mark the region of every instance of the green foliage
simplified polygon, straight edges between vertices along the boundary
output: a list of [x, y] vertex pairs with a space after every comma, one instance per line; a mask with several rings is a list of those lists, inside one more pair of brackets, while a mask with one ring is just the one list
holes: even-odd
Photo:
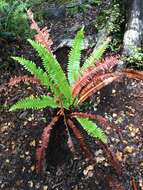
[[93, 22], [93, 24], [97, 30], [98, 31], [102, 31], [102, 30], [106, 32], [106, 34], [111, 35], [112, 35], [112, 41], [110, 45], [111, 51], [115, 51], [117, 52], [121, 47], [123, 35], [123, 32], [120, 31], [122, 30], [125, 18], [124, 19], [125, 14], [124, 7], [121, 1], [117, 0], [113, 0], [111, 4], [103, 9]]
[[122, 13], [122, 7], [119, 1], [118, 0], [114, 0], [116, 1], [113, 1], [110, 7], [109, 6], [100, 13], [96, 19], [96, 20], [93, 21], [95, 27], [99, 30], [103, 29], [105, 26], [106, 28], [109, 34], [110, 33], [114, 33], [120, 31], [120, 27], [124, 20]]
[[71, 91], [71, 90], [65, 75], [60, 65], [56, 59], [53, 55], [52, 53], [48, 52], [46, 48], [45, 48], [40, 44], [34, 41], [30, 40], [29, 41], [33, 47], [38, 53], [38, 54], [41, 58], [43, 62], [43, 64], [46, 70], [50, 77], [54, 82], [55, 84], [59, 89], [61, 94], [63, 94], [67, 101], [66, 102], [67, 105], [70, 105], [72, 100]]
[[81, 69], [82, 72], [88, 68], [88, 67], [96, 64], [96, 61], [100, 60], [102, 58], [103, 54], [107, 48], [109, 44], [110, 39], [109, 38], [103, 42], [104, 43], [100, 45], [97, 49], [95, 47], [94, 49], [90, 56], [87, 58]]
[[28, 97], [19, 101], [14, 105], [10, 108], [10, 111], [14, 111], [18, 109], [42, 109], [48, 107], [57, 108], [58, 106], [55, 102], [53, 98], [52, 97], [43, 95], [44, 96], [36, 97], [32, 97], [34, 96]]
[[83, 40], [84, 36], [83, 31], [83, 27], [77, 34], [73, 42], [72, 48], [69, 54], [68, 65], [68, 78], [70, 85], [72, 85], [74, 81], [78, 79], [80, 67], [80, 60], [81, 52], [83, 44]]
[[27, 16], [26, 15], [25, 10], [27, 6], [28, 5], [24, 2], [19, 0], [15, 0], [11, 1], [2, 0], [0, 4], [0, 24], [1, 32], [10, 32], [17, 35], [27, 35], [29, 32], [29, 28], [27, 20]]
[[[37, 79], [41, 82], [41, 84], [46, 86], [47, 88], [51, 90], [52, 94], [51, 96], [44, 95], [39, 97], [28, 97], [19, 101], [10, 108], [10, 111], [14, 111], [20, 109], [43, 109], [49, 107], [54, 108], [58, 108], [56, 118], [61, 116], [65, 118], [65, 123], [69, 116], [72, 120], [72, 113], [76, 106], [75, 101], [72, 95], [72, 89], [73, 83], [77, 81], [79, 77], [80, 73], [80, 61], [81, 51], [83, 46], [83, 42], [84, 32], [82, 28], [77, 34], [73, 42], [73, 46], [72, 47], [69, 55], [68, 66], [68, 80], [65, 74], [57, 60], [51, 51], [46, 48], [41, 44], [37, 42], [32, 40], [28, 40], [33, 47], [37, 52], [42, 61], [44, 69], [37, 67], [35, 63], [31, 61], [21, 57], [13, 57], [13, 59], [17, 61], [28, 71]], [[78, 121], [87, 132], [91, 136], [100, 140], [104, 143], [107, 143], [107, 138], [102, 129], [98, 128], [91, 120], [80, 117], [80, 118], [76, 117]], [[85, 68], [94, 64], [97, 60], [101, 58], [102, 55], [107, 47], [108, 43], [107, 42], [101, 45], [97, 51], [95, 49], [86, 63], [84, 67]], [[44, 133], [43, 138], [44, 143], [47, 143], [47, 139], [50, 134]], [[80, 136], [78, 130], [73, 130], [77, 136]], [[54, 125], [56, 120], [54, 119], [50, 125]], [[43, 152], [45, 149], [45, 145], [42, 148]], [[39, 156], [42, 153], [38, 151]], [[41, 157], [45, 157], [42, 154]], [[68, 116], [67, 114], [68, 109]], [[25, 80], [26, 82], [26, 77]], [[69, 126], [70, 127], [70, 123]]]
[[42, 84], [48, 87], [50, 86], [50, 80], [46, 72], [44, 72], [40, 67], [36, 67], [38, 66], [33, 62], [29, 60], [24, 59], [26, 58], [18, 57], [12, 57], [13, 59], [17, 61], [22, 65], [23, 65], [25, 69], [29, 71], [31, 74], [35, 76], [35, 78], [36, 78], [41, 81]]
[[133, 68], [143, 69], [143, 52], [141, 48], [133, 48], [132, 52], [133, 50], [133, 55], [128, 57], [125, 57], [124, 60], [127, 61], [129, 66]]
[[84, 129], [86, 132], [87, 130], [88, 135], [93, 136], [91, 137], [97, 138], [102, 141], [102, 142], [107, 143], [107, 137], [102, 130], [98, 127], [97, 126], [97, 125], [90, 120], [86, 118], [81, 118], [77, 117], [78, 122], [79, 122]]
[[[1, 31], [0, 32], [3, 32], [5, 34], [4, 32], [7, 32], [11, 33], [11, 35], [14, 35], [26, 38], [26, 37], [30, 37], [31, 35], [29, 28], [29, 24], [26, 12], [26, 9], [31, 8], [29, 7], [33, 8], [35, 7], [43, 1], [41, 0], [35, 0], [37, 1], [31, 0], [25, 0], [27, 1], [21, 0], [1, 0], [0, 3], [0, 27]], [[39, 14], [38, 10], [37, 12], [37, 16]]]

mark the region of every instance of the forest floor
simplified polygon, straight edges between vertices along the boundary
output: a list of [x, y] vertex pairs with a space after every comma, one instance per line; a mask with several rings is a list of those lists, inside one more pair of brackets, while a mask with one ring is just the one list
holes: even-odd
[[[66, 143], [67, 138], [63, 126], [59, 126], [54, 129], [51, 137], [51, 141], [47, 153], [46, 172], [41, 175], [37, 175], [35, 171], [35, 153], [37, 144], [42, 130], [51, 119], [53, 113], [50, 109], [42, 111], [23, 110], [16, 112], [9, 112], [8, 108], [19, 99], [31, 95], [44, 94], [46, 90], [41, 87], [23, 83], [17, 86], [8, 89], [0, 94], [0, 182], [0, 189], [5, 190], [86, 190], [143, 190], [143, 82], [125, 78], [112, 84], [93, 96], [82, 109], [84, 111], [88, 110], [91, 113], [97, 113], [109, 119], [113, 127], [109, 127], [104, 129], [108, 137], [108, 146], [119, 163], [117, 167], [113, 160], [105, 155], [104, 148], [99, 143], [82, 131], [89, 145], [95, 156], [96, 164], [91, 163], [83, 157], [78, 143], [72, 134], [73, 141], [76, 147], [76, 154], [74, 157], [70, 152]], [[22, 55], [27, 58], [31, 59], [41, 65], [40, 61], [33, 50], [26, 42], [9, 42], [1, 47], [0, 68], [0, 84], [7, 82], [11, 77], [24, 75], [27, 72], [16, 63], [11, 60], [10, 56], [18, 55]], [[50, 25], [57, 27], [51, 28], [52, 38], [56, 41], [61, 38], [60, 34], [70, 33], [69, 30], [71, 27], [70, 22], [75, 24], [74, 17], [73, 20], [49, 21]], [[66, 47], [56, 51], [57, 58], [61, 62], [61, 66], [65, 69], [66, 65], [68, 49]], [[83, 18], [80, 19], [76, 18], [77, 26], [83, 22]], [[89, 31], [92, 35], [93, 30], [91, 26]], [[60, 32], [58, 37], [58, 28], [60, 28]], [[66, 29], [69, 33], [65, 32]], [[55, 33], [55, 28], [57, 28]]]

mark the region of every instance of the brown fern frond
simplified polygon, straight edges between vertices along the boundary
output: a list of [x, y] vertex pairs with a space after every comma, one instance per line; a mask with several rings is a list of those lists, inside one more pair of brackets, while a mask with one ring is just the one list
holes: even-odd
[[102, 64], [100, 64], [96, 67], [90, 67], [84, 72], [83, 76], [78, 79], [74, 84], [72, 88], [72, 93], [73, 97], [76, 97], [78, 95], [82, 88], [86, 86], [93, 78], [94, 77], [98, 75], [102, 75], [106, 73], [106, 72], [110, 72], [110, 68], [111, 70], [118, 62], [119, 55], [118, 57], [118, 55], [116, 56], [112, 56], [105, 58], [102, 62]]
[[5, 85], [0, 85], [0, 92], [8, 90], [7, 89], [7, 84], [3, 84]]
[[43, 170], [44, 166], [45, 156], [45, 151], [47, 148], [49, 143], [51, 132], [52, 129], [55, 124], [59, 119], [60, 115], [56, 115], [56, 116], [52, 118], [51, 122], [49, 123], [47, 127], [44, 128], [41, 139], [41, 142], [37, 148], [36, 153], [36, 160], [37, 158], [36, 169], [37, 173], [39, 173]]
[[69, 115], [72, 117], [79, 117], [86, 118], [90, 119], [95, 120], [102, 126], [106, 128], [108, 127], [112, 127], [111, 126], [108, 120], [105, 118], [99, 115], [87, 113], [79, 112], [74, 112]]
[[66, 127], [67, 136], [68, 136], [67, 144], [71, 152], [74, 154], [75, 152], [74, 144], [73, 143], [69, 130], [66, 117], [63, 111], [64, 118], [64, 122]]
[[5, 91], [9, 88], [8, 87], [14, 86], [19, 83], [22, 82], [29, 82], [33, 84], [40, 84], [40, 81], [37, 79], [33, 77], [30, 77], [26, 75], [25, 76], [21, 76], [17, 77], [16, 76], [13, 78], [11, 78], [9, 82], [5, 83], [5, 84], [0, 86], [0, 93], [1, 91]]
[[66, 129], [68, 138], [67, 143], [68, 146], [70, 150], [74, 155], [75, 151], [75, 150], [73, 142], [70, 134], [68, 128]]
[[81, 90], [79, 93], [79, 97], [83, 96], [83, 95], [89, 91], [90, 89], [106, 80], [107, 79], [111, 77], [122, 76], [123, 76], [123, 73], [115, 72], [113, 73], [109, 73], [101, 75], [97, 75], [94, 77], [93, 78], [86, 86], [82, 89]]
[[52, 52], [51, 45], [52, 47], [53, 42], [49, 35], [49, 29], [48, 31], [47, 27], [45, 27], [42, 29], [40, 29], [38, 25], [34, 19], [33, 13], [32, 13], [31, 9], [28, 9], [27, 12], [28, 17], [31, 22], [31, 27], [29, 27], [33, 30], [36, 30], [37, 34], [35, 36], [35, 40], [40, 43], [46, 48], [47, 48], [49, 52]]
[[83, 102], [88, 98], [98, 91], [104, 87], [108, 85], [114, 81], [119, 79], [120, 78], [124, 76], [122, 75], [118, 75], [116, 76], [110, 77], [102, 81], [98, 84], [93, 86], [94, 85], [90, 86], [92, 87], [90, 88], [86, 91], [86, 89], [82, 89], [84, 90], [84, 92], [82, 96], [81, 95], [77, 103], [78, 104], [82, 103]]
[[133, 189], [134, 190], [138, 190], [138, 188], [134, 177], [132, 175], [131, 177], [131, 181], [130, 179], [131, 185], [131, 186]]
[[109, 162], [115, 170], [116, 172], [119, 176], [123, 174], [123, 170], [121, 165], [118, 161], [113, 153], [109, 148], [108, 145], [105, 144], [100, 141], [99, 140], [99, 144], [103, 150], [106, 155]]
[[93, 154], [90, 150], [89, 152], [89, 149], [85, 141], [84, 137], [80, 131], [75, 125], [71, 119], [67, 119], [67, 123], [68, 125], [72, 130], [76, 138], [79, 140], [80, 146], [82, 149], [85, 155], [89, 160], [93, 160]]
[[121, 71], [124, 75], [125, 73], [125, 77], [126, 76], [129, 78], [140, 80], [143, 80], [143, 71], [139, 71], [131, 69], [124, 69]]
[[16, 76], [13, 78], [11, 78], [8, 84], [8, 86], [13, 86], [21, 82], [29, 82], [33, 84], [40, 84], [40, 81], [37, 79], [33, 77], [30, 77], [26, 75], [17, 77]]

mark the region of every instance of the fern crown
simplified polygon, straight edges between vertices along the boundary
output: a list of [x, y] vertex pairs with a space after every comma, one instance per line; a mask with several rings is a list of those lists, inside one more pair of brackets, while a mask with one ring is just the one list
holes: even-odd
[[[45, 95], [38, 97], [28, 97], [19, 101], [10, 108], [10, 111], [14, 111], [18, 109], [42, 109], [47, 107], [58, 108], [64, 107], [62, 108], [69, 110], [71, 106], [76, 106], [75, 97], [72, 96], [72, 87], [76, 80], [77, 81], [84, 70], [90, 66], [94, 65], [96, 61], [100, 59], [108, 45], [109, 39], [105, 42], [97, 49], [93, 51], [90, 56], [86, 60], [82, 67], [80, 67], [80, 63], [81, 51], [84, 44], [84, 30], [82, 27], [81, 30], [77, 32], [70, 52], [68, 58], [67, 74], [67, 78], [59, 63], [53, 53], [51, 52], [40, 43], [29, 39], [29, 42], [36, 51], [41, 59], [43, 64], [43, 68], [38, 67], [34, 62], [26, 59], [22, 57], [11, 57], [17, 61], [38, 80], [40, 84], [45, 86], [49, 90], [51, 91], [52, 96]], [[96, 126], [93, 122], [88, 119], [82, 118], [76, 118], [86, 131], [90, 135], [98, 138], [104, 142], [107, 142], [107, 138], [101, 129]]]

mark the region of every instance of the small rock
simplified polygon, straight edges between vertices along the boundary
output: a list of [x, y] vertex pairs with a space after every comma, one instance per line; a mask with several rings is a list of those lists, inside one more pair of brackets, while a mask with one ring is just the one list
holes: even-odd
[[134, 147], [132, 146], [126, 146], [125, 150], [124, 148], [125, 152], [130, 153], [132, 153], [134, 151]]
[[112, 115], [114, 118], [118, 116], [116, 115], [118, 114], [114, 113]]
[[94, 176], [93, 175], [94, 166], [92, 165], [88, 165], [90, 166], [87, 166], [85, 170], [83, 172], [84, 175], [90, 177]]
[[36, 144], [36, 141], [34, 140], [30, 142], [30, 146], [34, 146], [35, 148]]
[[117, 160], [122, 161], [123, 157], [123, 153], [119, 151], [117, 151], [115, 155], [117, 159]]
[[43, 190], [48, 190], [48, 186], [43, 186]]
[[99, 150], [95, 152], [95, 156], [98, 156], [99, 154], [103, 154], [103, 150], [101, 149], [99, 149]]
[[96, 162], [99, 163], [103, 163], [101, 162], [105, 161], [105, 157], [96, 157]]
[[32, 187], [33, 187], [33, 182], [32, 181], [28, 181], [29, 186]]
[[35, 166], [33, 166], [35, 165], [31, 166], [31, 171], [34, 171], [35, 170]]
[[7, 163], [10, 163], [10, 160], [8, 159], [7, 158], [5, 162]]

